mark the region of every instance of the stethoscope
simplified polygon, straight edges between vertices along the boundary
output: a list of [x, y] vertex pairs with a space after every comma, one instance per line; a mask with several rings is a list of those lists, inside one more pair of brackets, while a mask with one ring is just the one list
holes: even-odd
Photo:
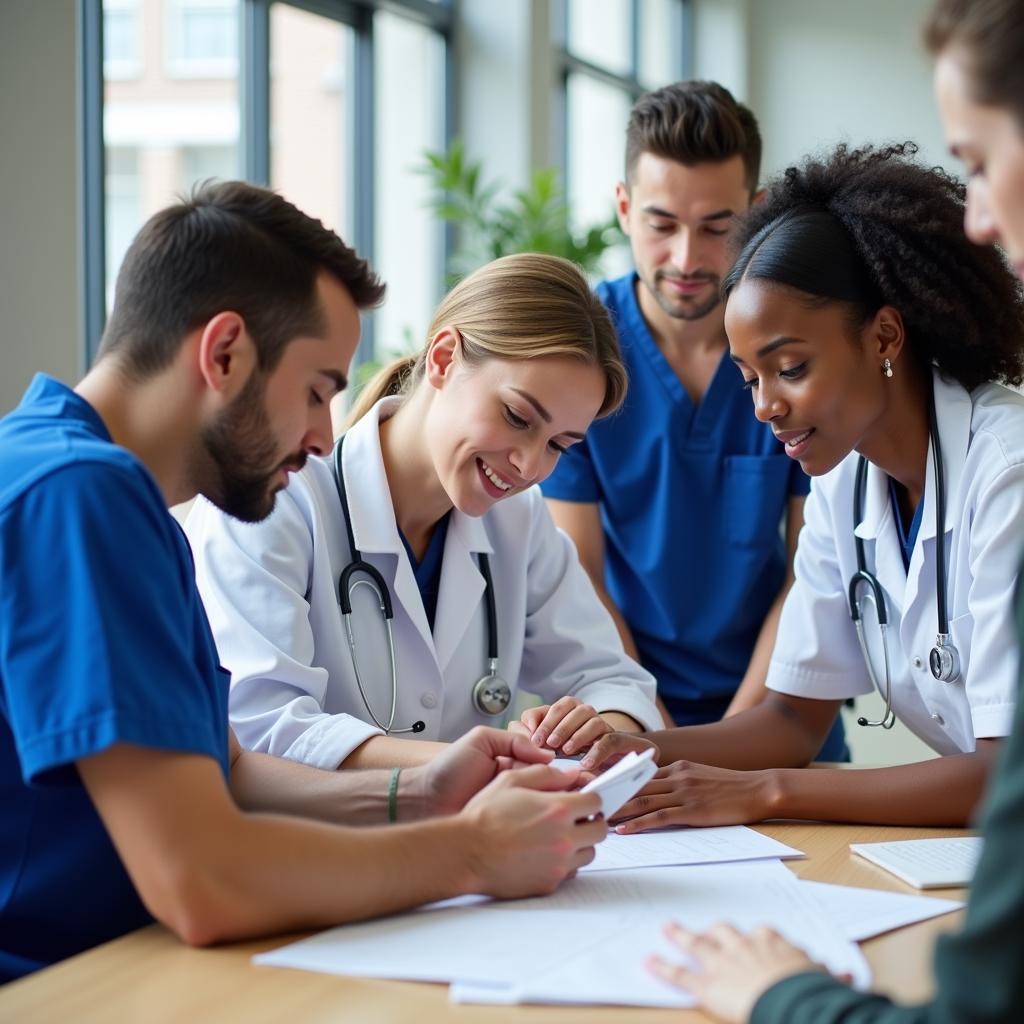
[[[855, 483], [853, 507], [853, 521], [857, 563], [857, 570], [850, 580], [848, 591], [850, 612], [872, 683], [878, 692], [883, 692], [879, 685], [868, 649], [858, 599], [859, 588], [865, 584], [871, 591], [876, 607], [882, 642], [885, 676], [884, 698], [886, 707], [880, 720], [872, 721], [863, 716], [856, 719], [859, 726], [893, 728], [896, 718], [892, 709], [890, 664], [887, 640], [887, 614], [884, 594], [878, 579], [867, 570], [863, 541], [855, 532], [862, 519], [868, 466], [867, 459], [862, 455], [858, 462]], [[936, 597], [938, 628], [935, 644], [929, 655], [929, 666], [933, 677], [940, 681], [955, 682], [960, 674], [960, 661], [957, 649], [951, 642], [948, 624], [946, 596], [945, 545], [945, 497], [941, 450], [933, 394], [929, 401], [929, 429], [932, 451], [935, 486], [936, 548]]]
[[[333, 470], [352, 560], [339, 574], [338, 596], [352, 659], [355, 679], [362, 700], [373, 723], [387, 734], [421, 733], [427, 727], [422, 720], [414, 722], [409, 728], [394, 728], [397, 700], [397, 668], [392, 626], [393, 606], [389, 588], [380, 572], [363, 559], [355, 544], [341, 462], [343, 436], [336, 442], [333, 453]], [[371, 707], [360, 676], [352, 623], [352, 594], [358, 586], [366, 586], [374, 593], [384, 618], [388, 643], [391, 677], [391, 709], [386, 725], [379, 721]], [[493, 582], [486, 553], [478, 552], [479, 570], [484, 579], [488, 640], [486, 672], [475, 684], [471, 692], [471, 700], [476, 712], [491, 717], [499, 716], [507, 710], [512, 700], [512, 689], [498, 673], [498, 635]], [[366, 578], [352, 579], [359, 574]]]

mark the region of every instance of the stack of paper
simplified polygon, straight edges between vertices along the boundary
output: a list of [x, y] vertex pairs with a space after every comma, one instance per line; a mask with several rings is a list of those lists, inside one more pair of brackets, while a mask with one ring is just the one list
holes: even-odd
[[[256, 963], [341, 974], [451, 983], [451, 999], [463, 1002], [608, 1004], [679, 1007], [694, 1005], [691, 997], [649, 975], [643, 964], [650, 953], [680, 958], [661, 933], [665, 923], [673, 918], [698, 931], [725, 920], [744, 930], [770, 925], [835, 973], [850, 975], [857, 987], [870, 983], [870, 970], [854, 941], [958, 908], [957, 902], [802, 882], [780, 860], [803, 854], [748, 827], [683, 829], [626, 836], [613, 834], [597, 847], [595, 860], [549, 897], [500, 902], [477, 896], [450, 900], [391, 918], [337, 928], [254, 958]], [[654, 771], [650, 756], [632, 756], [598, 778], [589, 787], [601, 794], [603, 813], [608, 816], [643, 785]]]

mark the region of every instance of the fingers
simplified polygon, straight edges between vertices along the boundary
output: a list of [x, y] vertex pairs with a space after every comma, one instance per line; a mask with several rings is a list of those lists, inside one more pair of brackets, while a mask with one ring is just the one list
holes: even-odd
[[[576, 710], [588, 709], [589, 713], [582, 717], [576, 716], [579, 724], [588, 717], [592, 717], [597, 713], [587, 705], [583, 705], [576, 697], [566, 696], [556, 701], [549, 707], [533, 733], [532, 740], [539, 746], [549, 745], [556, 750], [575, 728], [566, 731], [560, 727], [562, 722]], [[557, 743], [550, 738], [557, 728]]]
[[573, 754], [590, 746], [601, 736], [612, 732], [611, 727], [596, 713], [590, 717], [581, 717], [578, 726], [573, 718], [585, 710], [590, 710], [588, 706], [576, 710], [562, 722], [548, 740], [549, 745], [554, 748], [560, 747], [564, 755]]
[[675, 806], [661, 809], [622, 820], [622, 809], [614, 815], [611, 823], [616, 834], [626, 835], [684, 825], [694, 824], [693, 817], [682, 807]]
[[[497, 783], [507, 787], [514, 787], [542, 791], [567, 791], [574, 787], [579, 771], [571, 767], [563, 770], [548, 765], [534, 764], [516, 771], [505, 773], [498, 778]], [[597, 794], [587, 794], [587, 796], [596, 798]], [[598, 811], [601, 803], [597, 798]]]
[[511, 729], [513, 725], [523, 729], [526, 735], [532, 736], [540, 723], [543, 720], [549, 709], [549, 704], [536, 707], [528, 708], [522, 714], [519, 722], [509, 724]]
[[526, 736], [528, 738], [532, 735], [533, 729], [525, 725], [520, 721], [510, 721], [507, 727], [507, 731], [513, 734], [522, 735]]
[[493, 759], [506, 758], [531, 764], [545, 764], [551, 760], [553, 755], [551, 751], [541, 749], [531, 742], [528, 735], [508, 730], [499, 730], [478, 725], [456, 743], [470, 746]]
[[695, 973], [682, 965], [670, 962], [657, 955], [650, 955], [645, 962], [647, 969], [653, 974], [674, 987], [688, 991], [700, 998], [700, 993], [695, 982]]
[[606, 769], [615, 763], [632, 750], [639, 752], [655, 745], [649, 741], [630, 734], [612, 732], [600, 737], [592, 746], [581, 762], [581, 766], [585, 769], [592, 770]]

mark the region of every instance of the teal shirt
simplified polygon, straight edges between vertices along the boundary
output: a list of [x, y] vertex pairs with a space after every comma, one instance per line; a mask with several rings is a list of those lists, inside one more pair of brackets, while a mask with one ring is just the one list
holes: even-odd
[[[936, 995], [931, 1002], [917, 1006], [897, 1006], [885, 997], [855, 992], [823, 973], [802, 974], [784, 980], [767, 991], [755, 1005], [750, 1024], [917, 1024], [965, 1024], [1024, 1021], [1024, 701], [1018, 701], [1011, 734], [1005, 742], [981, 820], [985, 847], [971, 888], [965, 925], [959, 933], [939, 939], [935, 959]], [[1018, 636], [1024, 645], [1024, 600], [1019, 594], [1017, 605]]]

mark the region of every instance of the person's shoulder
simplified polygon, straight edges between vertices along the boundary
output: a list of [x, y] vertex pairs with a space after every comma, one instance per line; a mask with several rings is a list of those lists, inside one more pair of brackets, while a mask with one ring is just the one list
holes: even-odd
[[993, 468], [992, 459], [1003, 461], [1004, 467], [1024, 465], [1024, 394], [999, 383], [987, 383], [973, 390], [968, 396], [971, 404], [970, 439], [970, 453]]
[[630, 304], [633, 300], [635, 272], [631, 271], [617, 278], [603, 280], [595, 287], [595, 293], [608, 310], [614, 319], [618, 320], [627, 312]]
[[49, 499], [68, 510], [74, 503], [115, 502], [109, 508], [122, 510], [127, 503], [166, 515], [167, 510], [158, 487], [148, 471], [133, 453], [108, 441], [87, 436], [60, 439], [55, 442], [24, 447], [14, 459], [0, 457], [0, 510], [7, 509], [28, 498]]

